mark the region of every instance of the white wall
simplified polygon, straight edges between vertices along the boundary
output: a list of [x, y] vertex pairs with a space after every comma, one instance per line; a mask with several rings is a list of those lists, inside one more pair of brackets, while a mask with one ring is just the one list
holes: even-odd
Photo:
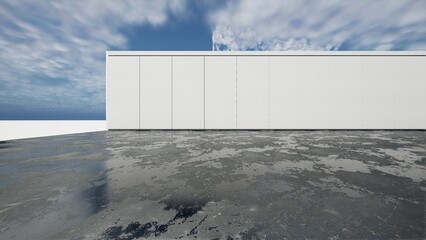
[[303, 106], [302, 104], [303, 96], [302, 94], [305, 92], [304, 84], [299, 80], [301, 71], [300, 58], [296, 57], [278, 57], [270, 57], [270, 128], [275, 129], [299, 129], [303, 128], [303, 119], [301, 115]]
[[237, 120], [236, 105], [237, 102], [236, 97], [237, 92], [236, 91], [236, 56], [206, 56], [205, 59], [205, 129], [236, 129]]
[[204, 129], [204, 57], [192, 56], [178, 56], [173, 58], [173, 109], [173, 129]]
[[271, 129], [402, 129], [407, 128], [420, 129], [425, 128], [425, 111], [419, 110], [426, 107], [426, 62], [426, 58], [413, 57], [359, 56], [274, 56], [270, 58], [271, 104]]
[[269, 129], [269, 57], [263, 56], [237, 56], [237, 116], [238, 120], [237, 125], [238, 129]]
[[112, 56], [114, 57], [108, 57], [107, 64], [107, 96], [108, 100], [107, 113], [107, 119], [108, 129], [139, 129], [139, 57], [135, 56], [122, 56], [118, 57]]
[[109, 129], [290, 129], [426, 129], [426, 52], [176, 52], [108, 52], [107, 76], [108, 80], [107, 120]]
[[155, 56], [151, 57], [145, 56], [140, 56], [140, 114], [139, 118], [140, 124], [140, 129], [172, 129], [172, 124], [171, 118], [172, 110], [172, 57], [168, 56]]

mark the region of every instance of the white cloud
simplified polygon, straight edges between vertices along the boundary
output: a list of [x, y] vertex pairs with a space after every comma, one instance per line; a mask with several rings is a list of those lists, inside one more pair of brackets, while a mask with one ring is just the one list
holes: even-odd
[[[170, 16], [187, 17], [190, 8], [185, 0], [110, 0], [79, 0], [67, 1], [45, 0], [36, 1], [14, 0], [15, 1], [0, 1], [0, 112], [2, 105], [40, 106], [53, 109], [81, 108], [102, 111], [105, 101], [105, 51], [112, 48], [127, 49], [127, 36], [120, 31], [132, 25], [143, 25], [162, 26], [169, 22]], [[224, 2], [191, 2], [198, 4], [201, 12], [206, 14], [212, 27], [213, 50], [337, 50], [343, 49], [362, 50], [426, 50], [426, 0], [281, 0], [236, 0]]]
[[95, 0], [85, 1], [81, 0], [65, 1], [30, 1], [20, 0], [18, 1], [1, 1], [0, 6], [0, 82], [0, 101], [4, 104], [28, 106], [35, 106], [39, 105], [46, 109], [51, 108], [81, 108], [101, 111], [105, 101], [105, 51], [114, 47], [121, 49], [126, 48], [127, 38], [119, 30], [125, 26], [149, 24], [155, 26], [164, 25], [172, 15], [184, 15], [186, 7], [186, 0], [173, 0], [137, 1], [129, 0], [113, 1]]
[[241, 0], [228, 2], [227, 6], [211, 13], [209, 19], [213, 29], [212, 39], [213, 43], [213, 50], [335, 50], [342, 49], [349, 50], [426, 50], [426, 1], [422, 0], [359, 0], [355, 1], [343, 0], [270, 0], [266, 1], [258, 0]]

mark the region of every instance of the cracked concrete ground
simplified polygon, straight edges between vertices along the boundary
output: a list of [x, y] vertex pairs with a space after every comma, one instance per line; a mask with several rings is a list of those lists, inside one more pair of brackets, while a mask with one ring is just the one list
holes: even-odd
[[426, 148], [426, 132], [422, 131], [148, 131], [112, 131], [0, 142], [0, 239], [129, 239], [148, 238], [171, 239], [366, 239], [425, 239]]

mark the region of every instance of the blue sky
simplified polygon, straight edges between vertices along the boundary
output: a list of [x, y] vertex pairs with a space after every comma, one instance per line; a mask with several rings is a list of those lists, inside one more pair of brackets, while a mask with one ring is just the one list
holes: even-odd
[[105, 50], [272, 50], [281, 51], [294, 50], [298, 51], [311, 50], [337, 51], [354, 50], [389, 50], [393, 51], [410, 50], [426, 50], [426, 0], [360, 0], [356, 1], [342, 0], [241, 0], [229, 1], [219, 0], [203, 1], [199, 0], [111, 1], [106, 0], [44, 1], [14, 0], [16, 1], [0, 1], [0, 120], [91, 119], [105, 119]]

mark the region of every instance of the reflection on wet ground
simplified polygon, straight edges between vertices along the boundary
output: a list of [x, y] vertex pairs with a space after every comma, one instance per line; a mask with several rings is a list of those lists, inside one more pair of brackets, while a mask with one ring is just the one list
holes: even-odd
[[149, 238], [172, 239], [354, 239], [408, 239], [425, 239], [426, 150], [426, 132], [422, 131], [183, 131], [174, 132], [154, 131], [112, 131], [0, 142], [0, 239], [128, 239]]

